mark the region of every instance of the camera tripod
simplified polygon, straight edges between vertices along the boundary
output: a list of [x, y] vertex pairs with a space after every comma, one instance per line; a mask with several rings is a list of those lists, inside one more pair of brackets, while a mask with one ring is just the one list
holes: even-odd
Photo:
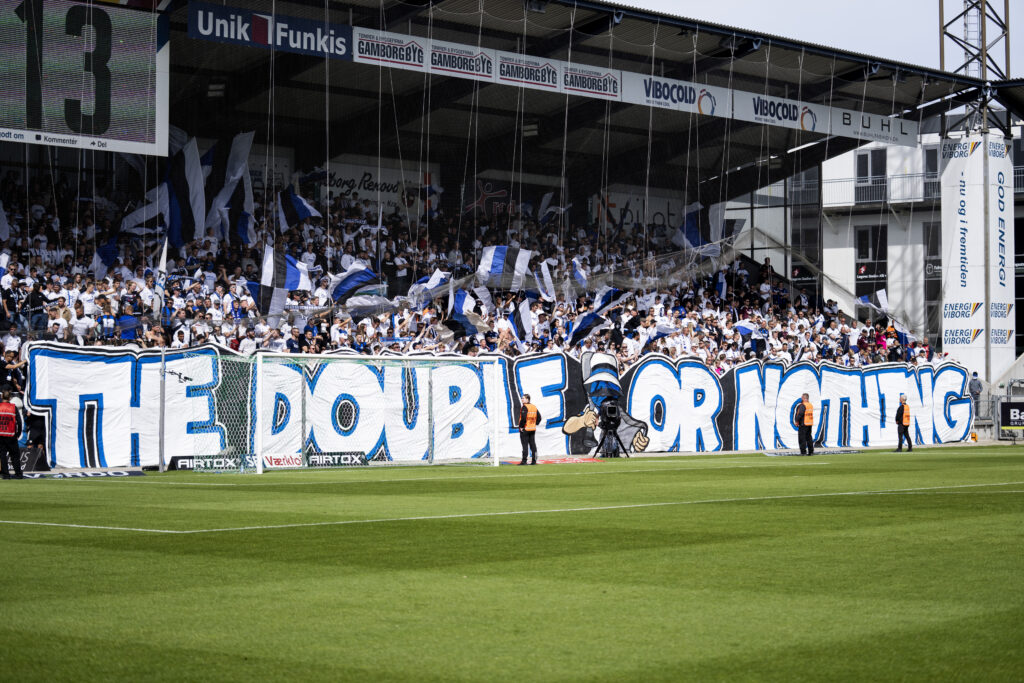
[[598, 457], [620, 457], [619, 452], [630, 458], [628, 450], [623, 444], [617, 433], [617, 428], [609, 428], [602, 425], [603, 433], [595, 452]]

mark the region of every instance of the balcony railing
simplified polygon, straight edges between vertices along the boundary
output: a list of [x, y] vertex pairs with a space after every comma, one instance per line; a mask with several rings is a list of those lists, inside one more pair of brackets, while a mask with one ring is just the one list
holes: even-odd
[[[941, 197], [940, 177], [938, 173], [920, 173], [860, 178], [851, 178], [824, 180], [822, 184], [822, 206], [827, 207], [846, 206], [860, 204], [888, 203], [893, 204], [929, 201], [938, 201]], [[1016, 194], [1024, 194], [1024, 166], [1014, 167], [1014, 190]]]

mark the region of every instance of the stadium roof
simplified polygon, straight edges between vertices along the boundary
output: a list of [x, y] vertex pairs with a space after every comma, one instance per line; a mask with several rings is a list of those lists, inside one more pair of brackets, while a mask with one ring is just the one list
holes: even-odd
[[[563, 170], [571, 186], [595, 189], [605, 183], [621, 182], [656, 187], [688, 188], [691, 198], [733, 197], [805, 169], [863, 144], [857, 140], [748, 122], [443, 77], [317, 57], [194, 40], [187, 36], [187, 3], [171, 6], [171, 121], [191, 134], [212, 137], [255, 128], [258, 141], [294, 147], [297, 168], [312, 168], [344, 152], [437, 162], [468, 172], [493, 169], [560, 176]], [[877, 114], [922, 120], [979, 97], [984, 84], [976, 79], [785, 38], [602, 2], [563, 0], [490, 0], [479, 13], [479, 0], [356, 0], [328, 3], [303, 0], [278, 0], [272, 5], [277, 14], [353, 25], [559, 59], [721, 86]], [[236, 6], [270, 13], [268, 0], [234, 0]]]

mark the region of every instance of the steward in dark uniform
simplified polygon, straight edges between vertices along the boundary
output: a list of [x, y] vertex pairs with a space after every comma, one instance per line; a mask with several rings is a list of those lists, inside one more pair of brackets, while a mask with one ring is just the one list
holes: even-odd
[[912, 441], [909, 434], [910, 416], [910, 412], [905, 395], [900, 395], [900, 404], [896, 412], [895, 420], [898, 430], [898, 447], [895, 452], [902, 452], [903, 441], [906, 439], [908, 452], [912, 452]]
[[803, 455], [814, 455], [813, 423], [813, 406], [810, 402], [808, 393], [803, 393], [801, 403], [797, 406], [794, 417], [794, 422], [798, 429], [798, 437], [800, 452]]
[[0, 475], [4, 479], [10, 479], [11, 475], [8, 465], [8, 457], [14, 470], [14, 478], [23, 480], [20, 452], [18, 441], [22, 431], [23, 425], [19, 409], [11, 401], [11, 390], [4, 390], [0, 402]]
[[532, 460], [530, 464], [537, 465], [537, 448], [535, 435], [537, 426], [542, 418], [537, 407], [530, 403], [530, 395], [523, 395], [523, 400], [518, 422], [522, 447], [522, 459], [519, 465], [526, 465], [528, 454], [532, 448]]

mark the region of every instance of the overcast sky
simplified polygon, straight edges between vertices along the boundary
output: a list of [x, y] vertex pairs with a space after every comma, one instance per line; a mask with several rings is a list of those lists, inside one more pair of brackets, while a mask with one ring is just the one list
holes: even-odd
[[[939, 25], [937, 0], [859, 0], [847, 3], [827, 0], [616, 0], [621, 4], [780, 36], [934, 68], [939, 68]], [[1019, 0], [1011, 0], [1011, 53], [1010, 76], [1024, 79], [1024, 7]], [[947, 20], [963, 7], [962, 0], [946, 0]], [[950, 61], [951, 44], [947, 43], [947, 69], [957, 68]], [[994, 5], [1003, 8], [1003, 0], [995, 0]]]

